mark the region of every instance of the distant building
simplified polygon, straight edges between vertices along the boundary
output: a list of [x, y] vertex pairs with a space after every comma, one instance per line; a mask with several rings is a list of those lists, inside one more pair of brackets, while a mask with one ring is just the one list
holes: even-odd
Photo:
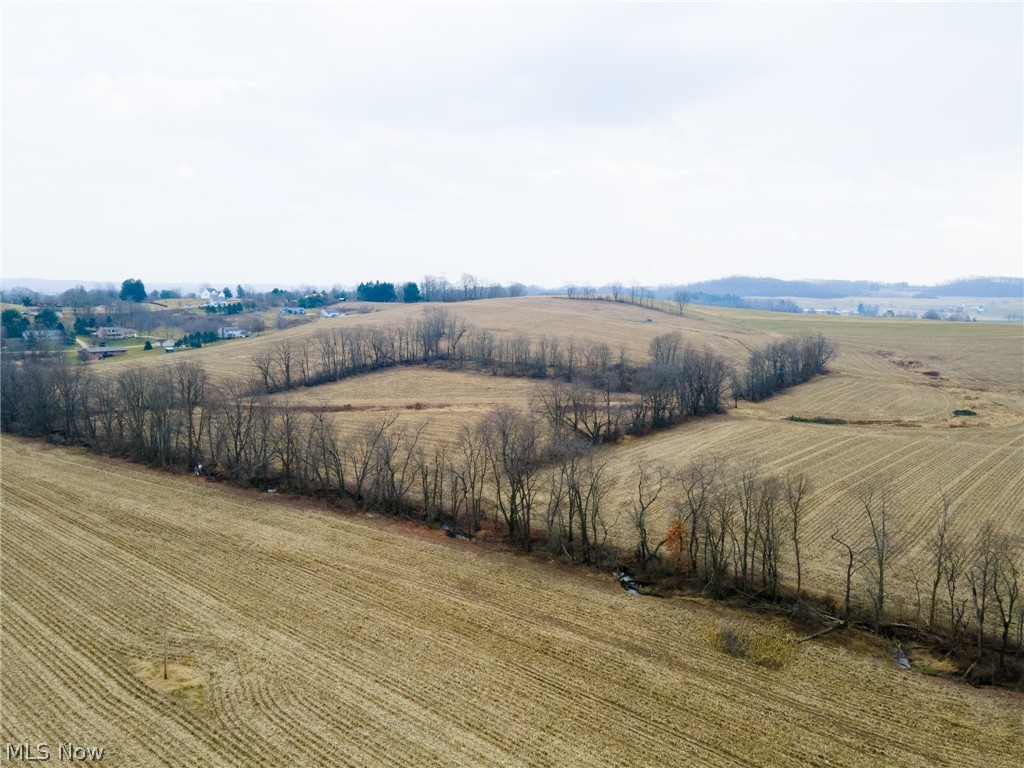
[[306, 310], [303, 308], [285, 307], [280, 310], [280, 315], [306, 315]]
[[26, 341], [37, 341], [44, 340], [63, 341], [65, 338], [65, 333], [58, 329], [29, 329], [22, 332], [22, 338]]
[[237, 327], [220, 327], [218, 330], [218, 337], [222, 339], [243, 338], [248, 338], [252, 333], [248, 330]]
[[330, 318], [339, 317], [345, 316], [345, 313], [324, 308], [321, 308], [319, 312], [320, 317], [326, 318]]
[[105, 340], [121, 340], [129, 338], [133, 338], [137, 336], [137, 331], [134, 329], [114, 326], [97, 328], [96, 333], [97, 338]]
[[99, 359], [126, 355], [128, 350], [127, 347], [85, 347], [78, 350], [79, 357], [84, 360], [95, 360]]

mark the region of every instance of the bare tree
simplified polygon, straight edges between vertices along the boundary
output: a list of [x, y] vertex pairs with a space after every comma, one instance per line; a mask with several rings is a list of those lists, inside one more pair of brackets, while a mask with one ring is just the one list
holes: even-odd
[[999, 575], [998, 534], [992, 521], [986, 521], [981, 527], [974, 545], [972, 560], [966, 571], [966, 579], [969, 586], [977, 629], [976, 644], [976, 656], [979, 661], [982, 656], [985, 625], [991, 594]]
[[804, 473], [787, 474], [785, 488], [785, 497], [791, 525], [791, 538], [794, 550], [797, 584], [797, 600], [801, 598], [801, 573], [800, 524], [804, 510], [806, 498], [811, 492], [811, 483]]
[[484, 436], [479, 428], [463, 425], [460, 443], [459, 478], [461, 482], [461, 492], [465, 501], [465, 506], [468, 517], [468, 534], [471, 536], [479, 530], [484, 514], [484, 504], [483, 500], [487, 469], [486, 454]]
[[854, 491], [868, 526], [871, 557], [867, 565], [869, 580], [869, 590], [872, 599], [876, 629], [880, 626], [884, 612], [886, 595], [885, 590], [887, 576], [892, 569], [898, 550], [893, 533], [893, 516], [891, 484], [888, 478], [864, 483]]
[[290, 339], [283, 339], [274, 344], [269, 352], [276, 363], [280, 374], [280, 388], [284, 390], [290, 390], [293, 386], [293, 366], [295, 362], [295, 350]]
[[423, 316], [416, 326], [416, 332], [424, 361], [429, 361], [438, 358], [441, 352], [441, 341], [449, 324], [450, 314], [449, 309], [442, 307], [425, 307]]
[[503, 516], [511, 541], [529, 551], [531, 547], [532, 514], [539, 489], [542, 466], [542, 450], [534, 419], [514, 409], [499, 406], [484, 425], [484, 442], [490, 475], [494, 485], [497, 508]]
[[839, 537], [840, 531], [836, 528], [830, 538], [845, 550], [846, 556], [845, 589], [844, 593], [843, 614], [842, 620], [845, 626], [849, 623], [851, 606], [852, 578], [854, 574], [865, 565], [864, 550], [856, 549], [850, 542]]
[[417, 447], [425, 424], [410, 435], [405, 429], [385, 430], [376, 441], [372, 457], [371, 471], [366, 498], [368, 503], [385, 511], [395, 514], [400, 512], [406, 507], [408, 495], [418, 475], [416, 468]]
[[192, 361], [180, 361], [173, 367], [172, 372], [177, 390], [179, 406], [184, 417], [184, 427], [187, 458], [190, 467], [194, 467], [201, 459], [200, 449], [210, 417], [206, 394], [208, 379], [205, 369]]
[[758, 516], [760, 509], [759, 503], [760, 467], [756, 461], [752, 461], [745, 468], [736, 482], [736, 495], [740, 512], [737, 545], [739, 561], [740, 585], [744, 587], [753, 582], [759, 527]]
[[630, 520], [635, 530], [637, 543], [636, 556], [637, 561], [644, 572], [648, 570], [650, 563], [657, 558], [658, 552], [664, 543], [664, 539], [652, 547], [648, 531], [648, 515], [650, 508], [657, 500], [664, 487], [665, 474], [661, 467], [652, 472], [644, 465], [640, 465], [636, 494], [631, 501]]
[[367, 426], [351, 446], [348, 456], [352, 471], [351, 475], [354, 486], [353, 495], [356, 500], [362, 500], [368, 487], [368, 482], [372, 482], [371, 472], [373, 468], [373, 463], [377, 453], [377, 446], [397, 420], [397, 415], [388, 413], [380, 421], [375, 424]]
[[996, 544], [996, 577], [991, 588], [998, 612], [999, 627], [1001, 631], [999, 657], [1000, 670], [1004, 667], [1004, 658], [1008, 647], [1010, 631], [1015, 616], [1014, 609], [1020, 597], [1021, 579], [1021, 542], [1017, 538], [1003, 537]]
[[566, 474], [564, 467], [551, 470], [548, 476], [547, 506], [545, 512], [545, 529], [547, 533], [547, 546], [551, 553], [572, 556], [570, 536], [572, 529], [566, 518], [568, 505], [567, 501]]
[[685, 518], [689, 532], [688, 553], [690, 573], [696, 574], [699, 554], [699, 528], [707, 506], [710, 502], [713, 489], [720, 476], [724, 473], [725, 465], [724, 460], [719, 456], [713, 456], [691, 463], [677, 477], [683, 492], [683, 497], [680, 507], [681, 517]]
[[701, 538], [703, 553], [704, 578], [712, 596], [719, 598], [724, 597], [731, 548], [735, 546], [734, 524], [735, 518], [735, 497], [726, 485], [722, 486], [714, 490], [701, 515]]
[[781, 555], [781, 542], [782, 534], [780, 517], [778, 511], [781, 488], [777, 478], [769, 477], [761, 481], [758, 495], [757, 534], [761, 556], [761, 564], [762, 586], [768, 589], [772, 600], [777, 599], [780, 579], [779, 566]]
[[934, 577], [932, 582], [928, 626], [934, 628], [937, 602], [938, 589], [943, 577], [943, 573], [948, 551], [947, 535], [950, 523], [951, 499], [944, 491], [941, 496], [941, 510], [939, 519], [934, 533], [928, 542], [930, 551], [932, 555], [934, 568]]
[[297, 479], [296, 472], [302, 460], [301, 450], [306, 442], [306, 436], [302, 434], [300, 422], [301, 415], [297, 408], [289, 402], [283, 402], [273, 406], [273, 419], [272, 446], [270, 452], [270, 460], [276, 460], [281, 469], [285, 486], [291, 488]]
[[[420, 481], [423, 515], [426, 520], [433, 521], [439, 517], [444, 507], [446, 478], [451, 476], [454, 480], [447, 457], [448, 445], [443, 442], [434, 447], [433, 453], [428, 454], [423, 447], [417, 446], [415, 450], [415, 471]], [[453, 493], [451, 511], [456, 527], [458, 520], [458, 513], [465, 499]]]
[[690, 293], [684, 290], [680, 289], [673, 292], [673, 301], [676, 305], [679, 316], [683, 315], [685, 305], [690, 302]]
[[965, 618], [968, 599], [957, 600], [957, 590], [964, 572], [967, 560], [966, 551], [963, 546], [955, 542], [947, 542], [944, 551], [944, 557], [942, 565], [944, 581], [948, 598], [949, 618], [949, 626], [953, 643], [958, 644], [960, 638], [966, 634]]
[[344, 456], [335, 436], [334, 429], [323, 410], [312, 412], [307, 437], [307, 445], [304, 453], [306, 464], [305, 471], [311, 487], [326, 496], [335, 490], [339, 496], [345, 494], [345, 479]]

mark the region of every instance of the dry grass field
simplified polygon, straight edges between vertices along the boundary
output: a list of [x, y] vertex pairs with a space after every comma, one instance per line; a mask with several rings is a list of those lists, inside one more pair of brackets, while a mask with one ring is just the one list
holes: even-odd
[[535, 410], [539, 397], [552, 383], [526, 379], [513, 379], [472, 372], [447, 371], [418, 367], [403, 367], [375, 372], [333, 383], [273, 395], [267, 399], [277, 404], [288, 404], [302, 408], [327, 410], [338, 435], [344, 439], [354, 437], [364, 430], [378, 427], [383, 419], [395, 418], [394, 429], [403, 429], [410, 438], [418, 434], [418, 444], [429, 449], [442, 443], [453, 444], [458, 441], [464, 427], [472, 428], [498, 406]]
[[[829, 375], [754, 405], [743, 403], [725, 416], [683, 425], [669, 431], [602, 450], [614, 486], [605, 508], [616, 542], [629, 546], [633, 540], [626, 514], [640, 463], [675, 470], [713, 454], [724, 456], [736, 472], [752, 460], [771, 473], [805, 472], [814, 486], [804, 529], [806, 574], [809, 585], [834, 593], [840, 585], [839, 550], [827, 537], [836, 528], [848, 535], [858, 527], [856, 501], [851, 492], [860, 482], [889, 480], [894, 492], [902, 585], [895, 595], [907, 603], [907, 577], [913, 568], [923, 568], [925, 544], [934, 524], [942, 491], [949, 494], [965, 531], [974, 531], [985, 519], [995, 519], [1011, 529], [1024, 527], [1024, 328], [1019, 324], [924, 321], [781, 314], [692, 306], [681, 316], [611, 302], [531, 297], [449, 305], [449, 309], [474, 327], [496, 333], [604, 342], [635, 360], [644, 360], [652, 337], [676, 330], [692, 345], [707, 345], [739, 364], [749, 351], [772, 339], [800, 333], [822, 333], [839, 346]], [[276, 396], [308, 407], [329, 406], [338, 433], [350, 437], [392, 412], [409, 434], [422, 427], [421, 445], [457, 440], [463, 426], [474, 424], [495, 404], [530, 408], [547, 383], [407, 367]], [[318, 321], [252, 339], [185, 353], [222, 379], [246, 369], [255, 351], [280, 340], [308, 338], [321, 328], [412, 322], [423, 314], [421, 306], [379, 305], [380, 311]], [[660, 538], [675, 508], [671, 485], [652, 509], [653, 535]], [[845, 425], [802, 424], [784, 420], [788, 417], [842, 419]], [[135, 361], [108, 361], [102, 370], [119, 370]], [[146, 360], [149, 365], [168, 365], [176, 355]], [[954, 409], [974, 409], [976, 417], [953, 417]]]
[[[617, 766], [649, 765], [1018, 766], [1024, 750], [1024, 701], [1010, 693], [980, 690], [898, 670], [882, 648], [856, 651], [826, 642], [787, 643], [786, 630], [699, 600], [631, 597], [606, 575], [562, 568], [361, 515], [336, 515], [308, 504], [254, 493], [6, 437], [0, 443], [2, 465], [0, 741], [101, 746], [110, 766], [400, 765]], [[793, 424], [803, 455], [867, 466], [880, 458], [852, 432]], [[765, 419], [729, 417], [690, 429], [696, 439], [736, 446]], [[728, 655], [717, 647], [724, 628], [776, 649], [763, 663]], [[170, 681], [159, 675], [163, 624], [169, 629]], [[979, 440], [984, 430], [937, 430], [963, 440]], [[668, 433], [636, 444], [658, 446], [677, 437]], [[979, 463], [975, 483], [996, 485]], [[910, 443], [908, 457], [926, 453]], [[881, 445], [900, 437], [885, 431]]]

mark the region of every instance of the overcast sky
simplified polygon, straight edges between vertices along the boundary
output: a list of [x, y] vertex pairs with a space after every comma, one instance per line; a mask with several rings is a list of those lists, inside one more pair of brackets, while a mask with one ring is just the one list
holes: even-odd
[[460, 4], [2, 3], [2, 276], [111, 281], [318, 284], [419, 280], [425, 274], [558, 286], [570, 282], [676, 283], [739, 274], [797, 278], [860, 278], [931, 283], [968, 275], [1022, 275], [1022, 138], [1024, 134], [1022, 4]]

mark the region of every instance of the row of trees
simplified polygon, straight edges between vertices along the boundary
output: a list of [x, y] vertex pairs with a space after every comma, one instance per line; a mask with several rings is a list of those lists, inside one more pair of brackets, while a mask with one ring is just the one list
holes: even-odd
[[10, 339], [16, 340], [21, 338], [24, 332], [28, 330], [55, 330], [66, 331], [54, 309], [46, 308], [37, 313], [34, 318], [30, 318], [17, 309], [10, 308], [3, 310], [0, 314], [0, 332], [5, 340]]
[[754, 402], [766, 399], [777, 392], [804, 382], [825, 372], [835, 350], [835, 345], [820, 334], [805, 335], [767, 344], [764, 348], [752, 352], [741, 380], [734, 384], [734, 392], [738, 391], [747, 400]]
[[648, 362], [642, 366], [628, 363], [623, 349], [614, 354], [608, 344], [543, 337], [534, 340], [525, 334], [498, 336], [488, 331], [477, 331], [445, 307], [427, 307], [419, 320], [375, 325], [369, 328], [320, 329], [307, 341], [282, 340], [253, 356], [258, 389], [268, 393], [315, 385], [378, 369], [414, 363], [439, 363], [501, 375], [553, 379], [571, 386], [554, 388], [542, 403], [549, 419], [597, 445], [627, 433], [641, 434], [675, 424], [682, 419], [718, 413], [724, 409], [723, 400], [730, 390], [734, 398], [760, 399], [826, 371], [835, 346], [819, 334], [774, 342], [752, 353], [744, 372], [738, 372], [729, 362], [706, 347], [701, 351], [687, 344], [679, 333], [662, 334], [651, 341]]
[[[798, 598], [802, 590], [801, 525], [811, 491], [810, 481], [804, 474], [789, 475], [783, 478], [765, 474], [756, 463], [749, 464], [738, 473], [729, 473], [725, 458], [713, 456], [675, 470], [640, 468], [629, 520], [636, 532], [636, 561], [647, 571], [656, 563], [663, 564], [659, 557], [662, 547], [666, 548], [667, 564], [700, 583], [712, 597], [722, 598], [732, 590], [761, 593], [774, 600], [780, 596], [783, 579], [783, 563], [792, 562]], [[666, 490], [672, 492], [674, 515], [663, 538], [654, 545], [649, 528], [648, 510]]]

